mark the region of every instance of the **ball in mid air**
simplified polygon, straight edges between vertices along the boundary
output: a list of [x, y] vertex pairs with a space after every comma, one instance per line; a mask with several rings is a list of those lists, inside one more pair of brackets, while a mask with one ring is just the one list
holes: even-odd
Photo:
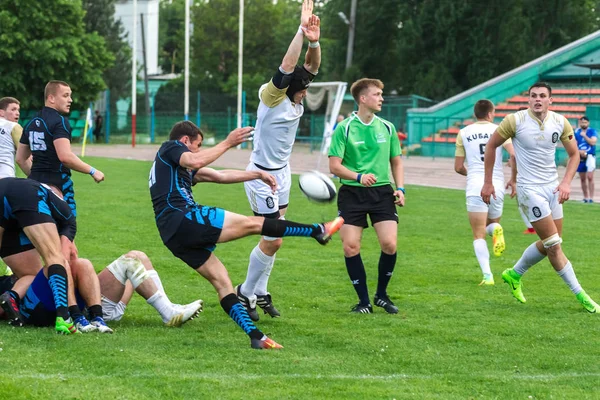
[[311, 200], [326, 203], [334, 200], [337, 192], [336, 187], [330, 178], [326, 175], [317, 171], [309, 171], [311, 172], [306, 172], [300, 175], [299, 180], [299, 184], [301, 191]]

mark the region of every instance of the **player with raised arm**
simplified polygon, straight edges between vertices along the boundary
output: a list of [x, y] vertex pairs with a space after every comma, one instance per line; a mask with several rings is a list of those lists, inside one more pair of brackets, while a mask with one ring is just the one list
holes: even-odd
[[[480, 195], [484, 180], [484, 153], [487, 142], [498, 126], [493, 123], [494, 115], [494, 104], [488, 100], [478, 100], [474, 107], [474, 115], [478, 121], [460, 130], [457, 137], [454, 168], [456, 172], [467, 177], [466, 194], [466, 202], [469, 221], [473, 232], [473, 247], [483, 275], [480, 285], [494, 285], [494, 279], [491, 270], [489, 252], [485, 238], [486, 234], [492, 237], [494, 255], [499, 256], [505, 251], [505, 242], [502, 227], [499, 222], [503, 212], [504, 196], [504, 177], [502, 163], [502, 150], [499, 146], [497, 150], [493, 174], [493, 182], [496, 192], [496, 197], [489, 206], [483, 202]], [[514, 160], [514, 153], [511, 141], [507, 140], [503, 146]]]
[[[493, 168], [496, 157], [496, 149], [508, 139], [512, 138], [517, 164], [516, 185], [519, 204], [527, 215], [540, 239], [528, 247], [513, 268], [506, 269], [502, 274], [502, 278], [510, 287], [513, 295], [518, 301], [525, 303], [521, 279], [527, 270], [547, 256], [554, 269], [567, 285], [580, 303], [590, 313], [600, 313], [600, 308], [582, 288], [577, 279], [571, 263], [562, 250], [563, 209], [562, 204], [569, 199], [571, 190], [570, 185], [579, 163], [579, 155], [572, 127], [565, 117], [547, 109], [552, 103], [552, 89], [547, 83], [539, 82], [529, 88], [529, 109], [510, 114], [503, 120], [488, 142], [485, 152], [485, 179], [481, 194], [484, 202], [490, 204], [492, 198], [496, 197], [493, 181]], [[569, 158], [563, 179], [559, 182], [555, 158], [556, 147], [559, 140], [562, 142]]]
[[[313, 0], [303, 0], [300, 27], [291, 42], [281, 64], [270, 81], [259, 88], [260, 105], [258, 109], [254, 145], [247, 171], [267, 171], [274, 175], [277, 181], [277, 189], [274, 194], [269, 186], [259, 180], [248, 181], [244, 184], [247, 196], [254, 215], [274, 219], [283, 219], [288, 208], [291, 185], [291, 172], [289, 162], [300, 119], [304, 112], [303, 101], [309, 85], [317, 74], [321, 61], [321, 52], [319, 44], [320, 32], [320, 19], [313, 14]], [[283, 239], [264, 236], [250, 254], [246, 281], [236, 287], [238, 298], [247, 310], [252, 320], [257, 321], [259, 316], [256, 310], [256, 303], [272, 317], [278, 317], [280, 313], [273, 304], [271, 296], [267, 289], [268, 281], [275, 259], [276, 253], [281, 247]], [[303, 66], [297, 66], [305, 37], [309, 42]]]
[[259, 178], [275, 191], [277, 185], [274, 177], [264, 171], [217, 171], [206, 167], [229, 149], [248, 140], [254, 129], [250, 127], [238, 128], [231, 132], [224, 141], [209, 149], [201, 150], [203, 135], [199, 128], [189, 121], [183, 121], [174, 125], [170, 133], [169, 140], [160, 147], [150, 172], [149, 183], [157, 227], [163, 242], [170, 251], [210, 282], [217, 292], [222, 308], [251, 339], [251, 347], [258, 349], [272, 349], [282, 347], [262, 333], [250, 319], [244, 307], [238, 300], [225, 267], [213, 253], [217, 244], [231, 241], [250, 235], [265, 235], [274, 237], [293, 236], [311, 237], [325, 245], [344, 222], [339, 216], [330, 223], [305, 225], [283, 220], [260, 217], [249, 217], [233, 213], [220, 208], [197, 204], [194, 200], [191, 188], [193, 183], [204, 182], [235, 183]]

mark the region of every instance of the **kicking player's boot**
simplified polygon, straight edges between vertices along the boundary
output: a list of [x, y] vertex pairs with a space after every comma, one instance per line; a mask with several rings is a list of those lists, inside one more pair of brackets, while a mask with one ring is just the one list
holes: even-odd
[[99, 316], [98, 316], [94, 318], [93, 318], [90, 323], [101, 333], [107, 333], [112, 334], [113, 330], [109, 327], [107, 325], [103, 318]]
[[383, 308], [387, 313], [392, 314], [397, 314], [399, 310], [389, 298], [387, 295], [377, 295], [377, 293], [374, 297], [374, 305]]
[[257, 299], [256, 304], [263, 310], [265, 314], [269, 314], [273, 318], [280, 317], [280, 313], [273, 304], [272, 299], [270, 293], [265, 294], [267, 295], [256, 295]]
[[178, 304], [174, 305], [177, 312], [166, 324], [166, 326], [174, 327], [178, 327], [191, 320], [198, 316], [203, 309], [203, 300], [197, 300], [185, 305], [180, 305]]
[[373, 313], [373, 309], [371, 304], [363, 305], [359, 303], [360, 304], [355, 305], [351, 310], [351, 313], [356, 313], [369, 314]]
[[256, 349], [280, 349], [284, 347], [282, 346], [271, 339], [269, 338], [265, 335], [262, 339], [251, 339], [251, 348]]
[[496, 256], [501, 256], [503, 252], [504, 252], [506, 247], [503, 232], [503, 228], [498, 224], [496, 224], [495, 228], [494, 228], [492, 237], [493, 243], [493, 254]]
[[22, 327], [24, 324], [20, 314], [19, 307], [16, 300], [12, 297], [8, 291], [0, 295], [0, 306], [4, 311], [7, 317], [9, 325], [17, 327]]
[[57, 317], [56, 319], [55, 326], [55, 330], [57, 334], [71, 335], [72, 334], [80, 334], [82, 333], [78, 331], [71, 318], [69, 318], [65, 320], [61, 317]]
[[495, 282], [492, 274], [484, 274], [482, 281], [479, 284], [479, 286], [491, 286], [495, 285]]
[[575, 296], [577, 299], [584, 308], [587, 311], [591, 313], [600, 313], [600, 306], [592, 300], [590, 296], [583, 290]]
[[330, 240], [333, 234], [335, 234], [341, 228], [344, 223], [344, 219], [339, 216], [333, 220], [329, 222], [321, 224], [322, 232], [314, 237], [319, 243], [323, 245], [327, 244]]
[[79, 332], [83, 333], [87, 333], [92, 332], [98, 330], [96, 326], [92, 325], [83, 315], [80, 315], [74, 319], [74, 322], [75, 326]]
[[512, 294], [519, 302], [523, 303], [527, 302], [522, 292], [522, 287], [521, 278], [511, 267], [502, 272], [502, 277], [503, 281], [507, 283], [511, 290]]
[[244, 307], [249, 315], [251, 320], [255, 322], [259, 320], [259, 315], [256, 309], [257, 300], [256, 296], [247, 297], [241, 293], [241, 284], [235, 287], [235, 291], [239, 301]]

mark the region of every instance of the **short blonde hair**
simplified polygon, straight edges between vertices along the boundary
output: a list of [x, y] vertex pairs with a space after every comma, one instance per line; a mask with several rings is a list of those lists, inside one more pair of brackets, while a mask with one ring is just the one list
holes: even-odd
[[58, 87], [61, 86], [70, 87], [69, 84], [63, 81], [53, 80], [51, 80], [46, 84], [44, 92], [44, 99], [46, 99], [51, 95], [56, 95]]
[[352, 84], [350, 91], [356, 103], [359, 103], [359, 99], [363, 92], [370, 87], [374, 86], [379, 89], [383, 90], [384, 86], [383, 82], [378, 79], [362, 78]]

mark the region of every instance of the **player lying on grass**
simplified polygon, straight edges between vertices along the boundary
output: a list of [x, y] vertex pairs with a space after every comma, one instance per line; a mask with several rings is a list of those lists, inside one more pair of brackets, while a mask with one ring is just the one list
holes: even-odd
[[203, 135], [199, 128], [188, 120], [176, 123], [170, 133], [169, 140], [160, 147], [149, 175], [150, 192], [156, 217], [156, 224], [163, 242], [170, 251], [210, 282], [217, 292], [222, 308], [251, 339], [251, 347], [258, 349], [280, 348], [281, 346], [262, 333], [254, 324], [235, 293], [226, 268], [213, 253], [217, 245], [251, 235], [264, 235], [273, 237], [296, 236], [312, 237], [322, 244], [326, 244], [343, 223], [343, 219], [338, 217], [330, 223], [306, 225], [284, 220], [245, 216], [214, 207], [197, 204], [194, 200], [191, 187], [193, 183], [202, 182], [232, 183], [256, 179], [261, 179], [275, 191], [276, 185], [274, 177], [263, 171], [217, 171], [206, 167], [229, 149], [248, 140], [253, 131], [253, 127], [239, 128], [231, 132], [224, 141], [209, 149], [201, 150]]
[[[101, 297], [101, 312], [105, 321], [118, 321], [123, 317], [126, 306], [130, 300], [134, 290], [155, 308], [167, 326], [179, 326], [192, 319], [202, 311], [202, 300], [198, 300], [186, 305], [173, 304], [164, 291], [161, 280], [146, 254], [140, 251], [133, 250], [118, 258], [96, 275], [93, 265], [89, 260], [81, 258], [72, 261], [71, 265], [80, 307], [86, 304], [100, 304]], [[38, 326], [48, 326], [56, 312], [51, 296], [48, 280], [40, 270], [30, 287], [31, 280], [7, 282], [7, 276], [2, 279], [4, 292], [0, 296], [0, 303], [12, 326], [21, 326], [26, 323]], [[76, 321], [77, 329], [84, 333], [98, 330], [103, 333], [112, 333], [111, 329], [104, 325], [96, 325], [93, 317], [91, 323]], [[24, 298], [20, 311], [14, 302], [10, 300], [16, 297]], [[88, 308], [90, 315], [96, 311], [93, 306]]]

